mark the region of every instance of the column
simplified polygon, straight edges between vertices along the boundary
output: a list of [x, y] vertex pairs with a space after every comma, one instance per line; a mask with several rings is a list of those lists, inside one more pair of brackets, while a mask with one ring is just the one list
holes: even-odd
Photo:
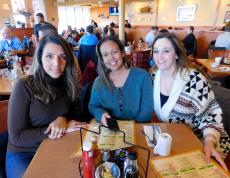
[[119, 38], [121, 41], [125, 41], [125, 23], [124, 25], [125, 17], [125, 0], [119, 0]]
[[156, 0], [155, 5], [155, 22], [154, 23], [156, 27], [158, 24], [158, 14], [159, 4], [159, 0]]

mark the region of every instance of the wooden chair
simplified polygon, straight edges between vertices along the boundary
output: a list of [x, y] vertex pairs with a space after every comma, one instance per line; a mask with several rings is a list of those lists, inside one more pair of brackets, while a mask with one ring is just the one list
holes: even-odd
[[6, 101], [0, 101], [0, 133], [1, 133], [7, 130], [7, 123], [8, 107], [8, 100], [4, 100]]
[[150, 50], [145, 50], [147, 51], [132, 51], [132, 53], [131, 62], [133, 66], [138, 66], [136, 67], [142, 68], [148, 71], [149, 65], [148, 67], [148, 62], [150, 55]]

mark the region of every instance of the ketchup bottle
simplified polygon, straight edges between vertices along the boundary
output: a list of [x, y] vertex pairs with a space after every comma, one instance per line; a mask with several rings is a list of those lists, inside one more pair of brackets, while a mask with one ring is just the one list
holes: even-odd
[[92, 144], [89, 142], [84, 142], [83, 145], [82, 161], [83, 169], [83, 178], [94, 178], [94, 158], [92, 148]]
[[96, 135], [92, 135], [90, 138], [92, 145], [92, 150], [93, 152], [94, 164], [96, 168], [100, 163], [101, 161], [101, 153], [98, 147], [97, 140], [97, 136]]

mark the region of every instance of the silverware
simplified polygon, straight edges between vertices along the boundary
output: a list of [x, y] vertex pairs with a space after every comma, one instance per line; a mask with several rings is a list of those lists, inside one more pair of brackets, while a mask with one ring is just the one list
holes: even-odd
[[[150, 139], [148, 135], [143, 131], [145, 130], [143, 130], [141, 131], [143, 135], [145, 135], [148, 139], [148, 141], [150, 144], [155, 146], [156, 144], [156, 140], [154, 135], [153, 134], [153, 139]], [[154, 134], [154, 131], [153, 132]]]

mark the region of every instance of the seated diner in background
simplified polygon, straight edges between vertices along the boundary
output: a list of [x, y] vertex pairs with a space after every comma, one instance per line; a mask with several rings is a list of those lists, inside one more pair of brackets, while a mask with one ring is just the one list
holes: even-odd
[[191, 127], [194, 132], [199, 138], [203, 140], [204, 146], [204, 151], [208, 162], [210, 161], [210, 157], [214, 157], [225, 170], [228, 170], [223, 160], [223, 158], [228, 154], [230, 147], [230, 140], [228, 135], [224, 129], [222, 121], [222, 110], [216, 100], [213, 92], [210, 87], [210, 85], [204, 76], [198, 71], [190, 66], [184, 48], [179, 40], [173, 34], [167, 33], [162, 33], [157, 36], [153, 44], [153, 57], [156, 65], [153, 73], [154, 79], [154, 88], [153, 92], [154, 100], [154, 109], [159, 120], [163, 122], [176, 123], [183, 123]]
[[85, 123], [79, 121], [79, 115], [76, 109], [76, 103], [78, 103], [80, 88], [77, 80], [76, 72], [76, 68], [74, 64], [74, 57], [70, 48], [63, 38], [55, 34], [51, 33], [40, 40], [35, 52], [31, 75], [19, 80], [15, 85], [9, 101], [8, 120], [8, 127], [9, 139], [6, 158], [6, 167], [7, 177], [14, 178], [21, 178], [33, 157], [43, 139], [47, 138], [54, 139], [61, 139], [65, 133], [73, 131], [85, 126]]
[[148, 43], [148, 47], [152, 47], [153, 42], [155, 38], [155, 37], [157, 34], [159, 30], [158, 26], [154, 26], [151, 28], [151, 32], [150, 30], [145, 37], [145, 42]]
[[89, 110], [94, 117], [95, 117], [97, 121], [103, 123], [101, 124], [107, 125], [107, 119], [110, 119], [112, 117], [123, 120], [134, 120], [137, 122], [149, 122], [152, 116], [153, 110], [152, 87], [153, 89], [152, 81], [150, 76], [145, 70], [134, 67], [130, 67], [129, 62], [125, 54], [124, 47], [122, 43], [118, 38], [114, 37], [106, 37], [100, 41], [97, 46], [98, 62], [97, 68], [98, 70], [98, 76], [94, 82], [89, 105]]
[[184, 36], [186, 37], [182, 40], [182, 44], [183, 43], [186, 50], [187, 57], [188, 56], [191, 54], [194, 54], [196, 51], [196, 45], [195, 47], [196, 39], [194, 33], [193, 35], [194, 28], [193, 26], [189, 26], [187, 29], [187, 36]]
[[8, 51], [12, 52], [17, 51], [24, 50], [24, 46], [20, 39], [16, 37], [12, 36], [11, 30], [6, 26], [4, 28], [3, 26], [2, 32], [1, 30], [3, 38], [0, 42], [0, 50], [1, 52]]
[[217, 38], [215, 42], [215, 47], [224, 47], [227, 49], [225, 50], [230, 50], [230, 22], [229, 24], [225, 26], [225, 32], [222, 32], [224, 33], [218, 35]]

